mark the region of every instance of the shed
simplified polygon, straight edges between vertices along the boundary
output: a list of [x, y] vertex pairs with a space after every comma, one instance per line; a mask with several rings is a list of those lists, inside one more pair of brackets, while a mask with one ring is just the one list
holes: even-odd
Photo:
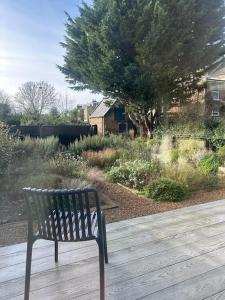
[[125, 109], [123, 106], [116, 104], [116, 101], [110, 101], [110, 105], [108, 99], [103, 99], [90, 116], [89, 121], [92, 126], [96, 126], [98, 134], [103, 135], [110, 133], [118, 134], [119, 133], [127, 133], [128, 127], [128, 122], [125, 113]]

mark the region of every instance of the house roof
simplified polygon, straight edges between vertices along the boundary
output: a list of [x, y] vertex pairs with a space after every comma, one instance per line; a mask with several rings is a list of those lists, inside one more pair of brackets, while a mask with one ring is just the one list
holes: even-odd
[[[112, 105], [109, 106], [108, 103], [106, 103], [108, 99], [103, 99], [100, 103], [92, 113], [90, 116], [90, 118], [104, 117], [109, 111], [112, 107]], [[114, 102], [113, 103], [114, 105]]]
[[208, 72], [207, 77], [210, 80], [225, 80], [225, 60], [223, 60], [225, 59], [221, 60], [221, 62], [217, 64], [217, 66], [212, 69]]

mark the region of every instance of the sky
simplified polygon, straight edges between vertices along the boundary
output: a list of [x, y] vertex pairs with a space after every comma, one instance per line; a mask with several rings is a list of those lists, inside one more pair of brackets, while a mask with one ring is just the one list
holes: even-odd
[[[64, 49], [58, 44], [64, 40], [66, 16], [64, 12], [66, 11], [73, 17], [79, 14], [78, 6], [82, 3], [82, 0], [0, 0], [0, 89], [2, 89], [11, 95], [15, 94], [19, 86], [28, 81], [39, 81], [43, 80], [47, 81], [54, 86], [59, 93], [68, 95], [71, 108], [77, 104], [81, 104], [89, 102], [94, 99], [101, 100], [101, 95], [92, 94], [90, 91], [78, 92], [71, 90], [66, 82], [63, 74], [57, 69], [56, 65], [62, 65], [63, 61]], [[84, 1], [90, 4], [91, 0]]]

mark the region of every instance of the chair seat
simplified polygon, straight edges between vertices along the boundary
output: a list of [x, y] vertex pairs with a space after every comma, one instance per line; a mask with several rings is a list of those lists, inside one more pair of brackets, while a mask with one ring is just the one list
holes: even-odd
[[82, 215], [80, 212], [75, 213], [66, 211], [62, 212], [63, 211], [56, 211], [54, 210], [45, 220], [41, 220], [43, 225], [38, 228], [38, 232], [36, 233], [36, 237], [50, 240], [65, 241], [78, 241], [96, 239], [98, 236], [98, 219], [97, 214], [95, 211], [88, 214], [84, 212]]

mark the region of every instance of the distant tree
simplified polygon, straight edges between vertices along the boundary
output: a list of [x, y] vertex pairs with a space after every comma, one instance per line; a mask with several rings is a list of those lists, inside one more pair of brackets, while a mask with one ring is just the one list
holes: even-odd
[[78, 106], [69, 112], [68, 115], [70, 123], [80, 123], [84, 122], [84, 112], [83, 108], [78, 105]]
[[9, 95], [2, 90], [0, 90], [0, 121], [5, 122], [7, 122], [10, 117], [10, 116], [12, 112], [10, 104], [10, 99]]
[[10, 102], [10, 97], [7, 93], [2, 90], [0, 90], [0, 103], [5, 103], [9, 104]]
[[65, 42], [61, 44], [66, 48], [65, 65], [58, 68], [64, 73], [71, 87], [76, 90], [89, 89], [118, 100], [127, 106], [131, 118], [148, 136], [152, 136], [152, 132], [157, 123], [162, 111], [162, 106], [169, 107], [177, 101], [185, 101], [199, 89], [198, 83], [203, 74], [224, 52], [224, 37], [225, 9], [223, 0], [150, 0], [95, 0], [92, 6], [84, 4], [80, 9], [80, 16], [74, 19], [69, 16], [66, 26], [66, 35]]
[[20, 87], [18, 92], [16, 95], [15, 100], [22, 112], [34, 120], [39, 121], [42, 114], [53, 106], [57, 98], [55, 88], [48, 83], [44, 81], [39, 81], [41, 82], [27, 82]]

